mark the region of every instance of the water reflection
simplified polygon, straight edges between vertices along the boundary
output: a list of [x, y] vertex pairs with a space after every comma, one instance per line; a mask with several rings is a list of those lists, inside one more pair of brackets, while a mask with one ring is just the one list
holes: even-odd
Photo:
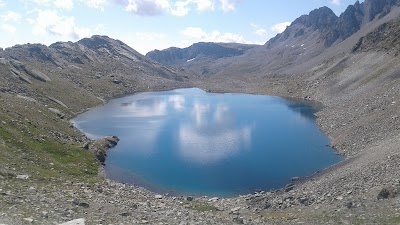
[[181, 123], [179, 130], [179, 151], [181, 155], [185, 160], [203, 164], [216, 162], [227, 158], [235, 154], [239, 153], [240, 149], [245, 150], [249, 149], [251, 140], [252, 126], [246, 126], [238, 128], [230, 121], [232, 116], [228, 105], [219, 102], [213, 109], [209, 103], [205, 103], [195, 102], [191, 113], [194, 123], [191, 122]]
[[210, 109], [210, 105], [209, 104], [199, 103], [200, 102], [195, 102], [192, 111], [192, 117], [195, 121], [196, 126], [199, 127], [205, 126], [207, 123], [207, 118], [206, 116]]
[[[136, 147], [134, 151], [143, 155], [150, 155], [155, 153], [156, 144], [160, 142], [159, 138], [162, 131], [170, 119], [169, 114], [173, 111], [181, 114], [178, 121], [179, 128], [176, 135], [178, 140], [178, 149], [177, 153], [184, 159], [197, 163], [213, 163], [239, 153], [240, 149], [246, 150], [250, 147], [252, 128], [251, 126], [238, 127], [233, 123], [232, 116], [229, 106], [222, 101], [216, 103], [205, 100], [195, 100], [187, 105], [184, 95], [172, 95], [164, 98], [151, 96], [153, 97], [139, 99], [121, 104], [123, 111], [117, 116], [122, 117], [140, 118], [144, 117], [148, 118], [145, 127], [142, 123], [135, 123], [123, 124], [121, 125], [131, 127], [132, 132], [136, 131], [130, 139], [135, 142]], [[191, 113], [185, 113], [186, 111]]]
[[170, 96], [168, 100], [169, 103], [172, 103], [173, 107], [175, 110], [175, 111], [179, 112], [184, 111], [185, 107], [185, 99], [183, 95], [172, 95], [174, 96]]
[[123, 113], [118, 115], [120, 117], [146, 117], [163, 116], [166, 114], [167, 110], [167, 102], [161, 99], [153, 98], [148, 98], [144, 99], [141, 99], [130, 102], [126, 102], [121, 104], [122, 105]]

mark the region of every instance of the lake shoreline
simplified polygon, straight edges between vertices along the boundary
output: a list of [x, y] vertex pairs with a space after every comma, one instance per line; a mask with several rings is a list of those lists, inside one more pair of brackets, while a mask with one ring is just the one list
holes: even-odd
[[[219, 190], [215, 188], [210, 188], [214, 185], [209, 186], [210, 190], [204, 189], [204, 190], [195, 188], [194, 190], [186, 189], [188, 190], [182, 189], [183, 193], [179, 194], [179, 191], [174, 189], [173, 187], [185, 187], [185, 183], [179, 183], [179, 185], [174, 183], [157, 184], [157, 186], [152, 185], [143, 181], [141, 182], [136, 179], [130, 178], [129, 177], [130, 170], [134, 173], [145, 174], [145, 172], [134, 166], [131, 166], [137, 169], [129, 169], [123, 165], [120, 172], [112, 172], [108, 171], [108, 178], [119, 182], [124, 181], [129, 183], [131, 182], [144, 185], [153, 191], [164, 190], [164, 191], [158, 193], [168, 193], [175, 196], [184, 195], [191, 195], [189, 194], [182, 194], [193, 192], [194, 196], [209, 195], [215, 195], [219, 197], [228, 197], [226, 196], [234, 197], [239, 196], [239, 193], [233, 195], [236, 189], [245, 190], [253, 188], [254, 190], [247, 193], [251, 193], [257, 190], [261, 190], [268, 191], [273, 189], [282, 188], [290, 183], [291, 178], [300, 176], [304, 178], [309, 177], [316, 171], [323, 171], [326, 167], [326, 162], [334, 160], [335, 162], [339, 158], [329, 151], [334, 149], [325, 149], [329, 152], [321, 151], [314, 152], [313, 154], [307, 150], [307, 146], [301, 140], [307, 140], [319, 143], [320, 149], [330, 145], [329, 143], [321, 145], [320, 141], [324, 142], [328, 138], [323, 137], [322, 132], [313, 126], [309, 127], [308, 124], [315, 124], [315, 120], [314, 113], [322, 107], [321, 104], [314, 101], [294, 98], [282, 98], [278, 96], [256, 95], [241, 94], [229, 93], [233, 95], [230, 95], [207, 95], [208, 92], [195, 88], [188, 89], [175, 89], [171, 91], [153, 92], [142, 92], [139, 97], [135, 97], [135, 94], [121, 98], [113, 99], [113, 102], [102, 106], [91, 112], [88, 112], [83, 115], [75, 117], [72, 121], [82, 132], [90, 130], [90, 135], [98, 137], [105, 135], [105, 134], [110, 135], [105, 129], [114, 130], [115, 134], [120, 137], [124, 137], [125, 133], [128, 132], [125, 127], [122, 134], [117, 128], [121, 125], [126, 123], [119, 120], [114, 120], [114, 122], [107, 125], [102, 123], [101, 129], [96, 127], [99, 122], [96, 118], [100, 117], [106, 121], [112, 120], [114, 118], [125, 118], [125, 115], [129, 115], [129, 121], [134, 121], [139, 120], [141, 123], [147, 121], [146, 117], [152, 118], [153, 113], [157, 113], [160, 108], [156, 107], [160, 104], [165, 105], [164, 114], [165, 112], [166, 117], [162, 117], [164, 122], [167, 122], [169, 113], [173, 115], [180, 113], [184, 110], [185, 114], [188, 118], [185, 122], [186, 126], [191, 126], [193, 130], [188, 130], [195, 133], [192, 134], [196, 136], [196, 130], [205, 125], [199, 124], [196, 118], [196, 124], [188, 124], [189, 121], [195, 122], [194, 118], [188, 114], [194, 106], [192, 102], [196, 102], [195, 99], [200, 98], [204, 101], [203, 104], [209, 105], [212, 115], [215, 115], [217, 108], [217, 104], [219, 110], [220, 103], [224, 105], [224, 118], [230, 118], [230, 113], [235, 114], [238, 118], [241, 125], [246, 127], [250, 124], [240, 122], [240, 115], [242, 115], [246, 118], [250, 115], [251, 118], [259, 120], [269, 124], [274, 124], [270, 119], [265, 118], [274, 117], [273, 121], [279, 120], [279, 117], [275, 117], [276, 113], [281, 114], [278, 112], [284, 113], [288, 118], [280, 122], [279, 129], [287, 129], [283, 132], [291, 138], [295, 138], [296, 142], [289, 145], [292, 147], [282, 147], [287, 145], [279, 141], [279, 137], [274, 137], [273, 133], [271, 129], [278, 129], [277, 127], [273, 128], [269, 126], [259, 126], [258, 129], [250, 131], [251, 136], [257, 136], [258, 133], [270, 133], [270, 135], [275, 142], [269, 142], [256, 141], [259, 142], [264, 143], [263, 146], [259, 146], [254, 148], [251, 155], [258, 154], [261, 158], [261, 154], [265, 160], [258, 161], [258, 157], [251, 157], [253, 167], [257, 165], [257, 170], [247, 171], [256, 176], [261, 176], [256, 179], [255, 178], [248, 184], [240, 184], [236, 180], [240, 178], [238, 176], [235, 180], [236, 186], [231, 190], [228, 188]], [[241, 133], [243, 127], [235, 127], [236, 122], [230, 120], [223, 122], [222, 116], [218, 121], [218, 126], [214, 120], [206, 116], [206, 114], [202, 114], [203, 122], [207, 124], [208, 129], [221, 129], [220, 133], [222, 136], [218, 138], [218, 143], [225, 141], [224, 136], [228, 128], [230, 136], [231, 134], [239, 135], [232, 139], [239, 141], [237, 146], [244, 140]], [[222, 161], [217, 164], [221, 166], [219, 173], [224, 172], [223, 168], [224, 155], [228, 153], [230, 160], [229, 171], [224, 171], [229, 174], [238, 172], [230, 171], [236, 169], [232, 168], [232, 163], [238, 162], [236, 161], [243, 157], [249, 157], [248, 153], [241, 147], [233, 148], [223, 149], [213, 149], [211, 150], [213, 158], [213, 166], [216, 163], [214, 157], [220, 156]], [[260, 102], [263, 96], [267, 99], [271, 99], [272, 102], [268, 101], [263, 104], [263, 106], [260, 105], [259, 110], [265, 110], [270, 107], [269, 104], [273, 105], [275, 110], [271, 111], [265, 111], [267, 114], [260, 116], [257, 113], [252, 116], [253, 110], [239, 110], [239, 108], [246, 107], [245, 105], [250, 102]], [[288, 154], [290, 155], [294, 153], [302, 155], [306, 158], [302, 159], [303, 165], [299, 170], [304, 172], [294, 172], [297, 170], [291, 167], [289, 162], [294, 160], [289, 160], [286, 165], [277, 164], [273, 163], [277, 160], [282, 161], [288, 160], [284, 155]], [[201, 146], [208, 146], [204, 143], [202, 144], [197, 144], [191, 147], [187, 146], [185, 147], [191, 150], [189, 155], [195, 158], [191, 158], [191, 160], [201, 160], [202, 164], [211, 155], [203, 154], [194, 154], [197, 152], [203, 152]], [[145, 98], [147, 103], [145, 105], [141, 105], [143, 102], [138, 105], [131, 103], [136, 106], [135, 110], [141, 115], [139, 117], [135, 117], [135, 113], [130, 111], [125, 111], [125, 101], [134, 102], [135, 98]], [[284, 122], [286, 120], [293, 118], [299, 116], [305, 119], [302, 124], [295, 125], [301, 130], [306, 129], [308, 130], [299, 133], [292, 129], [293, 124]], [[181, 96], [178, 106], [176, 104], [170, 103], [171, 97], [163, 104], [158, 100], [154, 100], [160, 97], [164, 99], [164, 94], [167, 96]], [[283, 150], [274, 153], [276, 159], [269, 161], [269, 158], [265, 156], [273, 153], [264, 152], [256, 149], [273, 148], [282, 149]], [[210, 180], [214, 180], [213, 173], [210, 171], [205, 173], [210, 177], [201, 182], [195, 186], [187, 184], [187, 185], [195, 187], [204, 186]], [[123, 154], [125, 158], [132, 157], [132, 161], [131, 163], [141, 157], [140, 153], [134, 157], [128, 155], [135, 153], [128, 153], [127, 150], [119, 149], [119, 154]], [[180, 163], [186, 164], [186, 161], [182, 161], [182, 157], [175, 156], [174, 151], [168, 154], [172, 159], [179, 160], [173, 164], [176, 165], [180, 165]], [[266, 175], [262, 175], [260, 171], [264, 169], [267, 174], [268, 174], [268, 171], [275, 171], [274, 180]], [[192, 180], [188, 177], [196, 177], [196, 170], [190, 173], [190, 176], [181, 176], [186, 178], [183, 180]], [[157, 146], [152, 155], [167, 151], [167, 149], [161, 150]], [[315, 137], [305, 135], [298, 139], [297, 135], [302, 135], [309, 132], [315, 133]], [[152, 140], [162, 146], [167, 146], [169, 143], [164, 143], [159, 140]], [[319, 161], [311, 161], [305, 165], [303, 160], [308, 160], [317, 157]], [[134, 139], [135, 129], [142, 129], [138, 127], [129, 131], [132, 135], [129, 137]], [[175, 171], [167, 174], [172, 174], [181, 173], [178, 171], [187, 171], [183, 167], [182, 170]], [[214, 194], [208, 193], [211, 189], [217, 192], [222, 192], [219, 194]], [[140, 105], [145, 109], [148, 114], [145, 115], [141, 110]], [[143, 146], [138, 143], [131, 143], [133, 149], [135, 145]], [[227, 180], [223, 183], [232, 183], [234, 180]], [[105, 150], [96, 150], [96, 155]], [[80, 121], [84, 121], [86, 125], [79, 125]], [[297, 149], [293, 153], [289, 153], [290, 149]], [[144, 161], [148, 160], [153, 157], [144, 157]], [[114, 160], [113, 164], [116, 168], [115, 169], [119, 168]], [[280, 173], [279, 178], [276, 178], [276, 173]], [[197, 135], [205, 135], [203, 131]], [[202, 137], [209, 138], [213, 136], [201, 136]], [[173, 138], [167, 138], [167, 140], [176, 140]], [[101, 163], [104, 163], [104, 157], [102, 157]], [[262, 166], [262, 161], [268, 162]], [[198, 179], [190, 181], [196, 183]], [[158, 168], [155, 164], [152, 169]], [[291, 136], [296, 133], [296, 138]], [[89, 145], [89, 149], [92, 149], [92, 145]], [[218, 179], [219, 180], [224, 179], [224, 176]], [[168, 192], [169, 188], [171, 188], [172, 192]], [[180, 124], [179, 120], [174, 122]], [[309, 169], [315, 167], [316, 165], [317, 169]], [[153, 136], [151, 133], [146, 136]], [[249, 142], [253, 139], [250, 136]], [[149, 107], [155, 107], [154, 109], [150, 109]], [[304, 151], [304, 153], [299, 153], [299, 151]], [[231, 142], [232, 137], [228, 138]], [[210, 142], [214, 143], [213, 138]], [[254, 103], [250, 105], [255, 107]], [[226, 143], [225, 146], [231, 146]], [[212, 144], [210, 147], [206, 147], [207, 149], [213, 146]], [[106, 161], [105, 163], [109, 164], [111, 163]], [[157, 102], [157, 106], [153, 105]], [[195, 149], [197, 145], [199, 149]], [[318, 154], [319, 156], [315, 156], [314, 154]], [[165, 187], [169, 187], [165, 191]], [[153, 104], [151, 99], [154, 99]], [[195, 192], [199, 192], [200, 193], [194, 194]], [[251, 143], [245, 145], [252, 145]], [[242, 167], [238, 165], [237, 168]], [[285, 172], [278, 172], [280, 171], [287, 171]], [[122, 175], [124, 177], [117, 177]], [[175, 107], [181, 107], [178, 109]], [[138, 141], [142, 140], [142, 137]], [[201, 157], [198, 159], [195, 157]], [[171, 168], [168, 165], [167, 168]], [[200, 104], [199, 102], [195, 104]], [[138, 164], [139, 162], [133, 164]], [[126, 170], [126, 172], [121, 172]], [[251, 186], [246, 186], [251, 184]], [[178, 143], [175, 143], [174, 146]]]

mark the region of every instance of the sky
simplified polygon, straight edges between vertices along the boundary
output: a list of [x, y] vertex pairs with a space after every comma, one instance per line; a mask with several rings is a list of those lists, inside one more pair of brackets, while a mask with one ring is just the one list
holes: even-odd
[[0, 47], [4, 48], [13, 46], [17, 44], [38, 43], [49, 45], [58, 41], [75, 41], [94, 35], [105, 35], [122, 41], [134, 49], [143, 54], [155, 49], [161, 50], [170, 47], [187, 47], [196, 42], [232, 42], [252, 44], [263, 44], [282, 31], [294, 20], [304, 14], [308, 14], [311, 10], [324, 6], [328, 6], [338, 15], [345, 10], [348, 5], [354, 4], [356, 0], [0, 0]]

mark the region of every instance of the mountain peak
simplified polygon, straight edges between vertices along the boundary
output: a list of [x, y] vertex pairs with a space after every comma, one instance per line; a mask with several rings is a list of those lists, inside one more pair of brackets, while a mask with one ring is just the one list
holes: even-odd
[[293, 24], [301, 24], [307, 27], [317, 30], [323, 31], [328, 29], [333, 25], [334, 25], [338, 17], [336, 15], [331, 9], [325, 6], [320, 8], [319, 8], [312, 11], [307, 15], [305, 15], [301, 16], [294, 21]]
[[123, 44], [121, 41], [115, 40], [107, 36], [95, 35], [89, 38], [84, 38], [78, 41], [77, 43], [89, 48], [94, 49], [95, 49], [109, 45], [113, 44], [117, 44], [119, 45]]

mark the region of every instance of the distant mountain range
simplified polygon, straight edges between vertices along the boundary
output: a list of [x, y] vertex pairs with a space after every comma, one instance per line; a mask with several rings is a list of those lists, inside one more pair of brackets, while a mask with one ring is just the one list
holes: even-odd
[[247, 51], [253, 48], [257, 47], [257, 45], [250, 45], [234, 43], [209, 43], [201, 42], [193, 44], [189, 47], [181, 49], [180, 48], [172, 47], [161, 51], [157, 50], [152, 51], [146, 54], [146, 56], [158, 62], [166, 65], [178, 67], [189, 68], [201, 75], [205, 75], [209, 74], [207, 66], [214, 61], [218, 59], [237, 56], [243, 55]]
[[[326, 6], [312, 11], [307, 15], [303, 15], [293, 21], [287, 29], [270, 40], [263, 46], [251, 46], [228, 44], [223, 47], [219, 44], [205, 43], [195, 44], [186, 49], [170, 48], [165, 50], [149, 52], [146, 56], [163, 64], [190, 69], [200, 75], [214, 76], [219, 75], [226, 76], [259, 75], [279, 75], [304, 73], [317, 64], [329, 57], [351, 51], [357, 44], [362, 37], [373, 31], [377, 27], [398, 17], [399, 13], [400, 0], [366, 0], [360, 4], [359, 0], [353, 5], [348, 6], [346, 10], [339, 16]], [[197, 56], [211, 56], [209, 61]], [[226, 46], [236, 46], [234, 48]]]

